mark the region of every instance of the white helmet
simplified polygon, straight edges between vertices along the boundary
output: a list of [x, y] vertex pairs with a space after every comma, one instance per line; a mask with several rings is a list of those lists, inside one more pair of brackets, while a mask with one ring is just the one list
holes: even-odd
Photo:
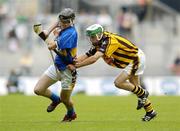
[[103, 32], [104, 31], [103, 27], [99, 24], [94, 24], [90, 26], [86, 29], [86, 35], [90, 37], [95, 36], [97, 36], [100, 40], [102, 38]]

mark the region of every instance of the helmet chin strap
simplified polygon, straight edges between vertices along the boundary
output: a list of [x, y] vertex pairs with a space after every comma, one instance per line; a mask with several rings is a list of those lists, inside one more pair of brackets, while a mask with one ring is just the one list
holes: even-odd
[[95, 45], [93, 46], [99, 45], [99, 42], [102, 38], [103, 34], [98, 34], [100, 35], [96, 34], [97, 42], [91, 44]]
[[97, 40], [100, 41], [103, 35], [102, 33], [100, 34], [96, 34]]
[[71, 19], [69, 20], [71, 25], [73, 24], [73, 21]]

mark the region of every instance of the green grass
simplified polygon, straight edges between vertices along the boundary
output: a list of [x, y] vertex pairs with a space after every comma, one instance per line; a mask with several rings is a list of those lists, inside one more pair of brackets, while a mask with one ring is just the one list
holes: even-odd
[[0, 131], [176, 131], [180, 129], [180, 97], [170, 96], [154, 96], [150, 97], [151, 101], [152, 101], [155, 108], [158, 113], [158, 117], [153, 120], [149, 122], [142, 122], [141, 117], [145, 114], [144, 110], [136, 111], [136, 104], [137, 100], [135, 96], [91, 96], [77, 95], [72, 97], [74, 101], [78, 118], [78, 119], [72, 122], [68, 123], [61, 123], [60, 121], [63, 117], [66, 111], [64, 105], [60, 104], [54, 112], [50, 113], [46, 113], [46, 108], [50, 101], [42, 97], [34, 96], [12, 95], [7, 96], [0, 96]]

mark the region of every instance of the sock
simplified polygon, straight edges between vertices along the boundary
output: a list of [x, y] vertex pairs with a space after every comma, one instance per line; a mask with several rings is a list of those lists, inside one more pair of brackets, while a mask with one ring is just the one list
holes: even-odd
[[141, 97], [145, 94], [145, 90], [139, 86], [134, 86], [134, 89], [131, 91], [139, 97]]
[[147, 113], [149, 113], [153, 112], [152, 102], [151, 104], [150, 100], [147, 99], [145, 104], [144, 108]]
[[50, 97], [50, 98], [52, 101], [57, 103], [60, 102], [60, 97], [53, 93], [52, 93]]
[[74, 112], [75, 112], [73, 107], [69, 109], [68, 108], [67, 114], [68, 116], [72, 116]]

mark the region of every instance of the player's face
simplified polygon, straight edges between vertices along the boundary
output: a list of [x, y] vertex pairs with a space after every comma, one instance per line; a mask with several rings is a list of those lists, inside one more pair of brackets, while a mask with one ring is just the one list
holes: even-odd
[[91, 42], [93, 45], [97, 45], [99, 41], [97, 37], [97, 35], [93, 36], [90, 36], [89, 38]]
[[97, 43], [98, 42], [97, 37], [98, 36], [91, 36], [89, 37], [91, 42], [93, 43]]
[[69, 25], [70, 27], [70, 23], [66, 23], [60, 20], [59, 23], [60, 28], [63, 29], [68, 27]]
[[59, 25], [61, 29], [62, 29], [64, 25], [62, 21], [59, 21], [58, 25]]

